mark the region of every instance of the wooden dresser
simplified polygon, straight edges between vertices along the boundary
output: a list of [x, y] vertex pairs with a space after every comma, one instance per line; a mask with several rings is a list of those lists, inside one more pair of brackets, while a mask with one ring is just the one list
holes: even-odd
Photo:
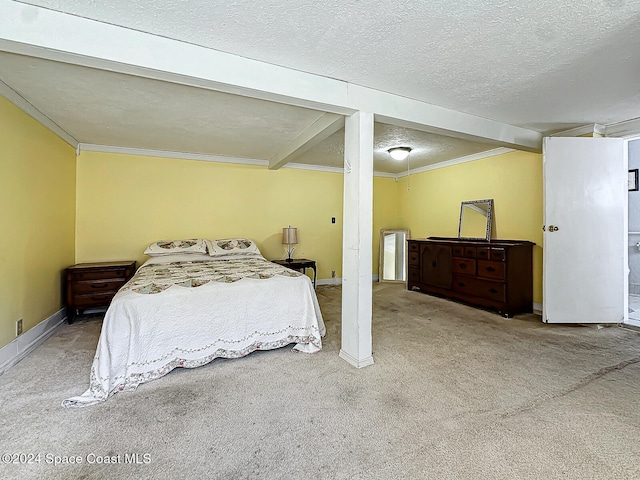
[[136, 261], [119, 261], [115, 262], [81, 263], [68, 267], [65, 271], [65, 284], [68, 322], [72, 323], [80, 311], [88, 308], [107, 307], [121, 286], [125, 284], [135, 273]]
[[532, 252], [534, 243], [526, 241], [492, 240], [490, 242], [461, 240], [450, 238], [433, 237], [423, 240], [408, 240], [408, 281], [407, 288], [456, 300], [475, 306], [497, 310], [502, 315], [507, 317], [522, 313], [531, 313], [533, 306], [533, 291]]

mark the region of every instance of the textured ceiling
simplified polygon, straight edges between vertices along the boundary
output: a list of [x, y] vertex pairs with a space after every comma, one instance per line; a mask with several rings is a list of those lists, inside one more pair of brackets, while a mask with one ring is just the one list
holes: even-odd
[[[206, 47], [236, 55], [369, 87], [485, 118], [548, 133], [592, 123], [609, 124], [640, 117], [640, 34], [640, 0], [534, 0], [522, 3], [504, 0], [358, 1], [273, 0], [269, 2], [204, 0], [175, 1], [143, 0], [33, 0], [21, 2]], [[321, 112], [126, 75], [5, 53], [0, 53], [0, 79], [80, 142], [85, 143], [242, 157], [267, 160], [321, 116]], [[406, 166], [391, 162], [385, 152], [390, 145], [412, 145], [411, 164], [412, 169], [491, 149], [496, 145], [477, 143], [376, 123], [374, 168], [379, 172], [400, 173]], [[341, 166], [343, 145], [342, 132], [337, 132], [293, 161], [312, 165]]]
[[[379, 123], [374, 124], [374, 167], [376, 171], [397, 174], [406, 173], [408, 168], [414, 169], [432, 165], [452, 159], [456, 159], [488, 150], [494, 148], [486, 144], [461, 140], [449, 137], [422, 132]], [[293, 160], [297, 163], [341, 167], [344, 154], [344, 128], [329, 137], [315, 148], [301, 157]], [[412, 147], [409, 160], [399, 161], [393, 160], [388, 153], [389, 148], [395, 146], [408, 146]]]
[[614, 123], [639, 116], [640, 92], [637, 86], [640, 68], [640, 0], [533, 0], [525, 2], [498, 0], [363, 1], [359, 0], [277, 0], [266, 2], [251, 0], [195, 0], [172, 2], [153, 0], [112, 0], [105, 2], [78, 0], [31, 0], [27, 3], [196, 44], [254, 59], [343, 80], [506, 123], [544, 131], [550, 131], [590, 123]]
[[127, 75], [0, 52], [0, 79], [60, 126], [81, 143], [124, 147], [210, 154], [266, 160], [279, 151], [281, 144], [291, 140], [323, 114], [317, 111]]
[[[283, 145], [292, 141], [324, 113], [318, 111], [128, 75], [7, 53], [0, 52], [0, 79], [82, 144], [88, 144], [213, 155], [258, 160], [268, 160], [279, 152]], [[393, 162], [387, 152], [390, 146], [407, 145], [412, 146], [411, 169], [495, 148], [488, 144], [472, 142], [393, 126], [375, 123], [374, 168], [376, 172], [398, 174], [407, 170], [407, 162]], [[344, 152], [344, 128], [295, 159], [295, 163], [320, 166], [342, 167]]]

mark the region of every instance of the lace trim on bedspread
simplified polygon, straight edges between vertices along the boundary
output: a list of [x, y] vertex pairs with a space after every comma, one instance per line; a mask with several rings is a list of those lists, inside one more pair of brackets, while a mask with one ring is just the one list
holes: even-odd
[[318, 337], [312, 335], [300, 336], [290, 335], [282, 339], [270, 342], [255, 342], [240, 350], [233, 350], [221, 348], [206, 356], [199, 359], [189, 360], [177, 358], [172, 360], [163, 366], [146, 372], [132, 374], [125, 377], [121, 376], [111, 378], [116, 384], [119, 379], [124, 378], [124, 382], [109, 392], [104, 392], [102, 380], [97, 378], [94, 365], [92, 367], [90, 377], [90, 390], [93, 397], [99, 400], [104, 400], [118, 392], [134, 391], [140, 384], [160, 378], [169, 373], [174, 369], [179, 367], [186, 368], [196, 368], [209, 363], [217, 358], [239, 358], [247, 355], [257, 350], [270, 350], [279, 348], [292, 343], [301, 343], [306, 344], [310, 343], [319, 347]]
[[198, 287], [213, 282], [230, 283], [238, 281], [244, 278], [263, 279], [271, 278], [276, 275], [295, 277], [303, 275], [296, 271], [262, 259], [250, 258], [252, 259], [221, 260], [194, 262], [180, 262], [148, 265], [141, 268], [127, 284], [121, 288], [120, 292], [131, 291], [141, 294], [157, 294], [175, 285], [188, 288]]

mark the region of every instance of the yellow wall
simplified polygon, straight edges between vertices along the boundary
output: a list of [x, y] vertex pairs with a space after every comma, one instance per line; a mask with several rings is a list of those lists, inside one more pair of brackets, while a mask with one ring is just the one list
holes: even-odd
[[[212, 162], [89, 152], [82, 152], [78, 158], [77, 205], [77, 242], [76, 253], [78, 262], [130, 259], [144, 261], [143, 251], [149, 243], [162, 239], [247, 237], [256, 241], [263, 255], [269, 259], [286, 257], [282, 242], [282, 227], [290, 225], [298, 228], [299, 243], [293, 256], [317, 259], [318, 278], [330, 278], [333, 269], [339, 277], [341, 271], [343, 178], [342, 174], [293, 169], [269, 170], [263, 167]], [[331, 224], [331, 217], [336, 217], [336, 224]]]
[[[341, 277], [343, 175], [335, 173], [290, 169], [271, 171], [263, 167], [220, 163], [90, 152], [82, 152], [78, 160], [76, 261], [81, 262], [132, 259], [142, 262], [146, 259], [142, 252], [149, 243], [157, 240], [195, 237], [210, 238], [244, 236], [254, 239], [267, 259], [284, 258], [284, 250], [281, 244], [281, 228], [290, 225], [298, 227], [300, 242], [294, 255], [316, 259], [318, 263], [318, 278], [330, 278], [333, 270]], [[542, 170], [541, 155], [522, 152], [512, 152], [506, 154], [413, 175], [398, 180], [384, 177], [374, 177], [374, 208], [372, 250], [373, 274], [378, 273], [379, 233], [381, 228], [410, 228], [412, 239], [433, 236], [457, 236], [460, 201], [493, 198], [495, 203], [495, 223], [494, 238], [531, 240], [537, 244], [534, 250], [534, 302], [542, 302]], [[336, 217], [336, 224], [331, 224], [331, 217]]]
[[74, 149], [50, 131], [0, 96], [0, 223], [3, 227], [0, 239], [3, 255], [0, 264], [0, 348], [15, 338], [17, 320], [22, 317], [24, 332], [62, 308], [61, 272], [65, 267], [74, 263], [75, 185], [75, 164], [76, 158]]
[[[77, 262], [132, 259], [142, 262], [146, 259], [142, 252], [148, 244], [156, 240], [198, 237], [203, 238], [223, 238], [231, 236], [244, 236], [255, 240], [266, 259], [284, 258], [285, 254], [281, 241], [282, 227], [290, 225], [298, 228], [299, 243], [293, 256], [317, 259], [318, 278], [331, 278], [332, 270], [340, 278], [342, 263], [343, 174], [294, 169], [269, 170], [264, 167], [91, 152], [82, 152], [78, 159], [77, 206]], [[399, 200], [395, 178], [374, 177], [373, 272], [377, 274], [379, 235], [380, 228], [400, 228], [398, 208]], [[331, 224], [331, 217], [336, 217], [336, 224]]]
[[534, 250], [534, 302], [542, 304], [542, 229], [543, 215], [542, 192], [542, 156], [538, 154], [516, 151], [496, 156], [412, 175], [408, 178], [409, 188], [407, 192], [407, 177], [403, 177], [399, 182], [400, 208], [402, 215], [402, 223], [411, 229], [412, 238], [423, 238], [431, 236], [457, 237], [460, 203], [465, 200], [494, 199], [494, 230], [491, 238], [526, 240], [536, 243]]

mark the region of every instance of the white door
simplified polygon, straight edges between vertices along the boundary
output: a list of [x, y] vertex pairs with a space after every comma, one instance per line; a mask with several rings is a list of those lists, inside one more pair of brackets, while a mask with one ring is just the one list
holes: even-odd
[[619, 323], [628, 319], [627, 216], [628, 186], [627, 156], [623, 139], [612, 138], [576, 138], [546, 137], [543, 144], [544, 218], [543, 301], [543, 321], [551, 323]]

